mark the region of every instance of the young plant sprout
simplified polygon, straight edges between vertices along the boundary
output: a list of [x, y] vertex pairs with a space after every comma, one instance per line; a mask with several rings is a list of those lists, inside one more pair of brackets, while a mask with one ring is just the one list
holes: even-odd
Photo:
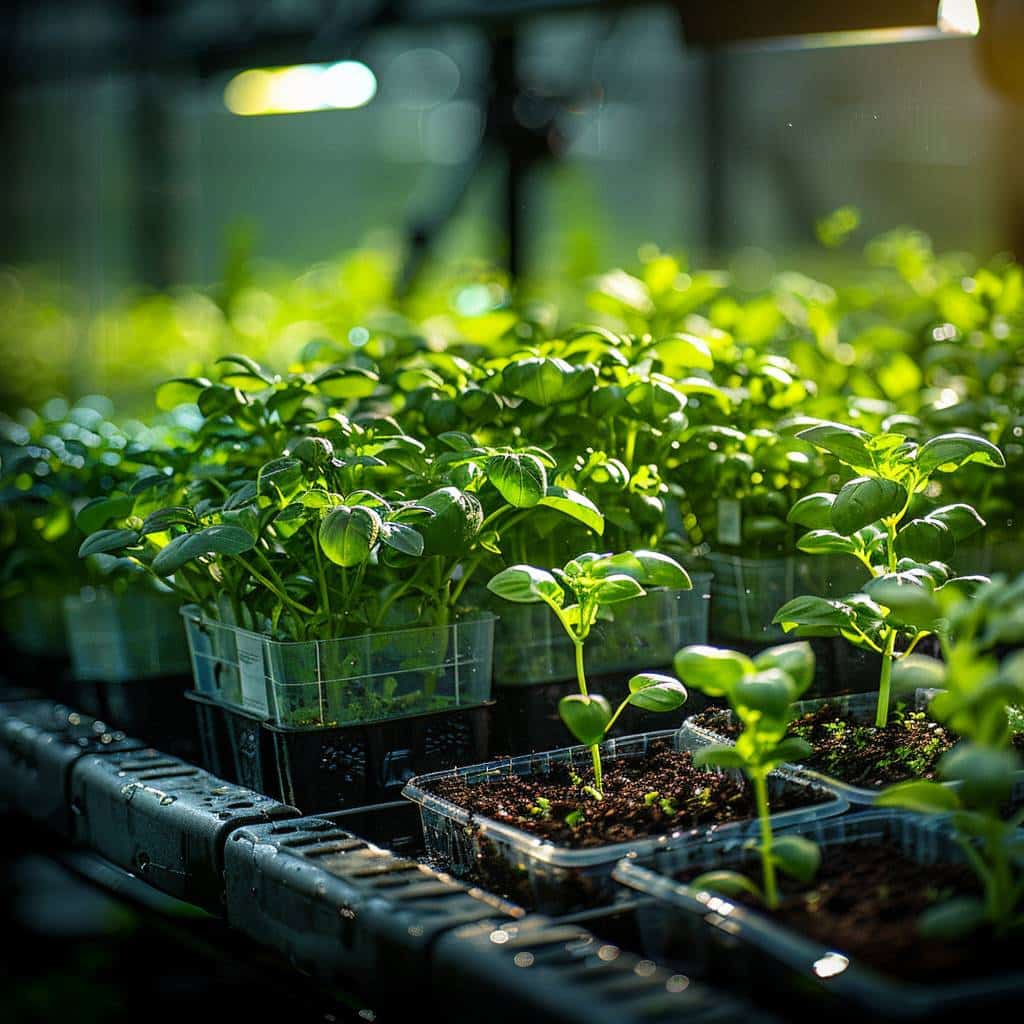
[[741, 770], [753, 786], [760, 828], [760, 841], [755, 847], [762, 864], [762, 886], [739, 872], [721, 870], [702, 874], [692, 884], [729, 894], [747, 891], [773, 910], [779, 905], [777, 869], [802, 882], [812, 881], [821, 860], [817, 845], [800, 836], [773, 837], [771, 825], [767, 778], [773, 769], [786, 762], [799, 761], [812, 751], [804, 740], [785, 736], [793, 715], [792, 704], [807, 690], [814, 676], [814, 654], [806, 642], [770, 647], [752, 659], [738, 652], [700, 645], [686, 647], [677, 653], [674, 667], [680, 679], [711, 697], [726, 699], [743, 728], [734, 745], [714, 744], [694, 753], [694, 764]]
[[1024, 652], [1017, 652], [1000, 663], [993, 654], [995, 644], [1024, 640], [1020, 604], [1024, 588], [1024, 577], [1009, 585], [1003, 579], [979, 588], [972, 598], [952, 587], [918, 597], [918, 616], [948, 617], [951, 635], [943, 642], [945, 662], [919, 655], [905, 659], [894, 671], [894, 686], [913, 690], [923, 686], [938, 690], [930, 704], [931, 715], [964, 737], [961, 743], [944, 755], [938, 765], [940, 777], [954, 786], [918, 779], [887, 788], [876, 803], [926, 813], [948, 814], [958, 842], [982, 886], [982, 898], [957, 897], [931, 907], [919, 920], [919, 928], [924, 935], [944, 940], [959, 938], [988, 925], [1000, 936], [1024, 927], [1024, 875], [1019, 828], [1024, 821], [1024, 809], [1005, 817], [1003, 811], [1023, 761], [1012, 747], [1009, 709], [1024, 702]]
[[936, 474], [949, 474], [972, 462], [994, 467], [1006, 466], [1001, 450], [983, 438], [965, 433], [941, 434], [919, 445], [898, 433], [876, 434], [836, 423], [821, 423], [798, 434], [858, 473], [836, 493], [815, 492], [794, 503], [788, 520], [809, 529], [796, 546], [811, 554], [846, 554], [856, 559], [870, 575], [861, 592], [837, 600], [813, 596], [797, 596], [779, 609], [772, 621], [798, 636], [842, 636], [854, 645], [878, 653], [882, 660], [875, 725], [883, 728], [888, 722], [893, 662], [911, 653], [922, 639], [940, 630], [936, 620], [903, 618], [889, 599], [900, 590], [938, 591], [954, 577], [946, 562], [954, 554], [958, 543], [980, 530], [986, 523], [971, 505], [957, 503], [921, 512], [911, 511], [916, 497], [925, 493]]
[[[577, 740], [591, 749], [594, 775], [593, 785], [584, 790], [597, 799], [603, 798], [603, 775], [599, 746], [628, 704], [650, 711], [672, 711], [686, 702], [686, 689], [674, 677], [644, 672], [629, 679], [629, 693], [614, 712], [606, 698], [588, 691], [584, 663], [584, 645], [603, 610], [645, 595], [644, 585], [690, 590], [692, 584], [685, 570], [673, 559], [659, 552], [641, 550], [612, 554], [584, 553], [553, 572], [527, 565], [514, 565], [492, 577], [487, 588], [502, 598], [519, 603], [547, 603], [574, 645], [578, 694], [565, 695], [559, 703], [559, 716]], [[567, 589], [573, 601], [566, 603]]]

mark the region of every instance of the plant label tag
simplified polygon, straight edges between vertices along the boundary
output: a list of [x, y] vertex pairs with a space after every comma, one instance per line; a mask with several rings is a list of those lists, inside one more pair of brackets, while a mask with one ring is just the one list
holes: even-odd
[[717, 504], [717, 538], [719, 543], [728, 545], [739, 546], [742, 542], [742, 525], [741, 504], [739, 500], [734, 499], [720, 498]]
[[266, 717], [269, 713], [266, 676], [264, 664], [264, 650], [262, 637], [236, 634], [236, 642], [243, 708]]

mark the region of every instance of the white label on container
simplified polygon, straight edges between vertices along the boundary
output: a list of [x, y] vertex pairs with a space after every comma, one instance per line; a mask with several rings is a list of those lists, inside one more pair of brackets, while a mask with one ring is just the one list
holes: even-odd
[[236, 642], [243, 707], [264, 716], [269, 714], [267, 695], [267, 684], [264, 663], [264, 650], [262, 637], [250, 636], [239, 633], [236, 637]]
[[719, 543], [737, 546], [742, 543], [742, 525], [741, 504], [739, 500], [734, 499], [720, 498], [717, 504], [717, 515], [718, 523], [717, 538]]

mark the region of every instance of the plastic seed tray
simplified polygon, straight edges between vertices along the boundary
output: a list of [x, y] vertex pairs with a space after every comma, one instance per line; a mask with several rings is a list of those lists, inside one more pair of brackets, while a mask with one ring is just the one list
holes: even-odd
[[[591, 763], [590, 749], [582, 745], [544, 753], [521, 756], [419, 777], [407, 784], [403, 795], [419, 804], [428, 855], [458, 874], [469, 873], [482, 860], [502, 866], [509, 879], [528, 886], [533, 908], [544, 913], [559, 913], [604, 902], [615, 892], [610, 873], [617, 861], [628, 854], [652, 852], [665, 845], [710, 834], [753, 835], [758, 824], [753, 819], [710, 828], [691, 830], [629, 842], [581, 849], [559, 846], [512, 826], [481, 817], [471, 817], [470, 812], [430, 792], [431, 784], [456, 776], [473, 785], [509, 775], [531, 776], [547, 774], [563, 764], [588, 769]], [[780, 825], [839, 814], [848, 809], [848, 802], [828, 787], [812, 781], [796, 770], [776, 771], [768, 778], [772, 793], [787, 785], [803, 786], [820, 794], [820, 803], [772, 816], [774, 823]], [[617, 759], [643, 759], [654, 743], [669, 743], [677, 750], [697, 750], [711, 742], [684, 730], [667, 730], [607, 741], [601, 748], [606, 764]]]
[[132, 872], [162, 891], [215, 913], [222, 913], [224, 844], [229, 834], [239, 827], [300, 816], [297, 810], [258, 793], [224, 781], [181, 760], [149, 749], [129, 753], [81, 758], [72, 767], [71, 788], [76, 838], [120, 867]]
[[[900, 981], [845, 956], [843, 952], [795, 932], [753, 909], [675, 880], [675, 876], [687, 870], [749, 867], [751, 854], [735, 836], [662, 851], [647, 857], [625, 859], [616, 866], [614, 878], [634, 891], [655, 898], [638, 911], [647, 953], [663, 961], [678, 962], [758, 997], [769, 991], [807, 1012], [816, 1002], [821, 1013], [847, 1012], [858, 1017], [885, 1020], [932, 1019], [996, 1002], [1018, 1002], [1024, 992], [1024, 972], [1015, 971], [976, 981], [951, 982], [940, 978], [925, 984]], [[939, 820], [894, 809], [878, 809], [827, 820], [809, 821], [785, 830], [811, 838], [828, 858], [828, 848], [856, 841], [892, 841], [921, 866], [964, 859], [951, 829]]]
[[71, 811], [70, 770], [75, 762], [89, 754], [110, 754], [143, 748], [143, 744], [91, 717], [46, 700], [25, 700], [0, 704], [0, 796], [11, 809], [39, 823], [69, 841], [73, 836], [74, 824]]
[[485, 1019], [490, 1024], [520, 1024], [524, 1021], [593, 1024], [656, 1024], [662, 1022], [762, 1024], [771, 1019], [743, 1001], [707, 987], [603, 941], [579, 926], [536, 915], [495, 928], [489, 923], [464, 926], [447, 933], [438, 940], [433, 982], [435, 998], [444, 1000], [446, 1015], [453, 1020]]
[[[398, 999], [429, 984], [429, 950], [442, 932], [467, 924], [487, 921], [487, 928], [497, 928], [521, 916], [520, 910], [480, 891], [472, 890], [412, 860], [400, 858], [355, 836], [330, 819], [314, 817], [241, 829], [232, 834], [226, 847], [227, 917], [233, 927], [282, 953], [296, 967], [326, 981], [343, 977], [363, 983], [378, 1000]], [[401, 963], [401, 991], [395, 991], [394, 964]]]

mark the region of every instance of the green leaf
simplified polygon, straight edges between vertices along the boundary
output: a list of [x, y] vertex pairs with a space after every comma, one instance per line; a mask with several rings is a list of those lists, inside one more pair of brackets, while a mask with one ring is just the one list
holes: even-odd
[[539, 502], [540, 506], [549, 507], [582, 523], [600, 536], [604, 531], [604, 518], [597, 506], [583, 494], [571, 489], [549, 484], [546, 492]]
[[612, 710], [607, 700], [599, 695], [570, 694], [561, 698], [558, 706], [559, 714], [563, 722], [576, 739], [584, 745], [593, 746], [601, 742], [612, 717]]
[[281, 506], [286, 504], [300, 493], [304, 486], [302, 463], [296, 458], [282, 457], [266, 463], [259, 470], [256, 487], [258, 495], [269, 498]]
[[104, 529], [93, 533], [83, 541], [79, 548], [79, 557], [86, 557], [90, 555], [114, 552], [137, 544], [140, 539], [140, 535], [137, 531], [128, 529]]
[[517, 603], [535, 603], [539, 601], [553, 602], [560, 608], [564, 601], [564, 591], [550, 572], [534, 567], [520, 564], [509, 567], [495, 575], [487, 584], [487, 589], [503, 599]]
[[745, 712], [757, 712], [769, 719], [776, 721], [782, 720], [786, 715], [796, 695], [796, 689], [793, 681], [787, 673], [777, 668], [769, 668], [744, 677], [733, 686], [730, 695], [730, 702], [742, 718]]
[[194, 526], [198, 524], [198, 520], [192, 510], [184, 506], [173, 506], [167, 508], [159, 509], [147, 515], [142, 524], [141, 534], [145, 536], [153, 533], [166, 532], [171, 526], [178, 525]]
[[942, 612], [933, 595], [932, 587], [923, 581], [928, 577], [911, 576], [905, 573], [882, 575], [864, 583], [864, 592], [876, 603], [890, 609], [891, 614], [899, 621], [909, 625], [932, 627]]
[[957, 542], [968, 538], [976, 533], [986, 525], [985, 521], [974, 508], [966, 504], [953, 504], [930, 511], [925, 518], [929, 521], [938, 522], [947, 528]]
[[359, 367], [353, 367], [345, 369], [333, 368], [324, 371], [314, 378], [312, 383], [315, 388], [328, 397], [341, 400], [366, 398], [372, 395], [377, 387], [379, 380], [377, 373]]
[[805, 884], [810, 883], [818, 872], [821, 862], [821, 851], [815, 843], [805, 837], [796, 835], [784, 835], [775, 838], [772, 846], [771, 855], [777, 867], [787, 875]]
[[994, 749], [963, 741], [940, 758], [938, 768], [941, 778], [959, 783], [958, 791], [964, 805], [973, 808], [995, 808], [1010, 798], [1016, 772], [1020, 767], [1020, 760], [1015, 751], [1007, 749]]
[[216, 364], [231, 367], [228, 371], [222, 373], [220, 379], [223, 384], [243, 390], [256, 391], [264, 390], [272, 385], [273, 381], [258, 364], [248, 356], [235, 354], [222, 357], [216, 360]]
[[77, 513], [75, 520], [80, 531], [84, 534], [91, 534], [102, 528], [112, 519], [123, 519], [132, 513], [134, 506], [134, 497], [126, 495], [115, 495], [115, 496], [95, 498], [86, 503]]
[[771, 668], [778, 668], [790, 676], [793, 681], [798, 696], [808, 689], [813, 680], [815, 671], [815, 657], [811, 646], [806, 642], [795, 642], [787, 644], [774, 646], [761, 652], [754, 657], [754, 665], [759, 671]]
[[855, 540], [826, 529], [815, 529], [803, 535], [797, 542], [797, 548], [805, 553], [816, 554], [834, 553], [849, 554], [860, 550], [859, 546]]
[[799, 499], [790, 509], [787, 518], [788, 522], [806, 527], [812, 530], [830, 530], [832, 525], [831, 510], [836, 498], [836, 494], [824, 492], [816, 492]]
[[626, 574], [614, 574], [602, 578], [592, 592], [592, 596], [600, 605], [605, 606], [625, 602], [645, 595], [646, 592], [636, 579]]
[[327, 513], [321, 523], [317, 537], [322, 551], [334, 563], [343, 567], [352, 567], [367, 561], [380, 535], [381, 519], [375, 510], [362, 506], [340, 506]]
[[966, 463], [975, 462], [994, 467], [1001, 468], [1005, 466], [1005, 459], [1001, 451], [995, 445], [981, 437], [965, 433], [948, 433], [931, 439], [921, 446], [916, 456], [916, 465], [919, 472], [926, 477], [931, 476], [935, 471], [947, 473], [952, 472]]
[[541, 502], [547, 488], [547, 474], [543, 463], [535, 456], [523, 453], [506, 453], [493, 456], [486, 460], [485, 471], [489, 480], [510, 505], [522, 508], [532, 507]]
[[640, 673], [632, 677], [629, 681], [630, 696], [629, 703], [645, 710], [659, 712], [675, 710], [684, 704], [687, 698], [687, 693], [683, 684], [673, 677], [655, 673]]
[[736, 683], [746, 675], [754, 673], [756, 669], [752, 661], [739, 652], [702, 645], [691, 645], [677, 652], [674, 659], [674, 668], [678, 677], [685, 683], [694, 686], [710, 697], [719, 697], [727, 695]]
[[887, 787], [875, 798], [874, 807], [899, 807], [920, 813], [947, 813], [958, 809], [961, 805], [960, 799], [954, 790], [939, 783], [923, 780], [914, 780]]
[[632, 552], [643, 568], [643, 576], [637, 581], [646, 586], [659, 587], [681, 590], [692, 590], [692, 581], [683, 567], [671, 557], [660, 552], [648, 550], [636, 550]]
[[899, 557], [912, 559], [924, 563], [937, 560], [946, 560], [954, 554], [956, 546], [953, 534], [943, 523], [927, 517], [912, 520], [902, 527], [896, 535], [895, 550]]
[[454, 555], [465, 556], [475, 543], [483, 521], [483, 511], [479, 501], [476, 497], [453, 486], [448, 486], [434, 491], [421, 498], [417, 499], [417, 503], [434, 513], [432, 517], [416, 524], [424, 540], [424, 552], [428, 555]]
[[834, 422], [825, 422], [816, 426], [801, 431], [796, 435], [799, 439], [813, 444], [831, 453], [842, 462], [856, 469], [868, 469], [873, 467], [873, 461], [866, 444], [871, 436], [865, 431]]
[[385, 545], [405, 554], [417, 557], [423, 554], [424, 547], [423, 536], [415, 529], [400, 522], [384, 521], [381, 525], [380, 539]]
[[291, 448], [291, 456], [308, 466], [319, 467], [328, 462], [334, 452], [334, 446], [327, 438], [318, 436], [308, 436], [301, 440]]
[[927, 909], [918, 918], [917, 926], [920, 936], [933, 941], [952, 942], [963, 939], [989, 923], [984, 903], [980, 900], [967, 897], [957, 897]]
[[718, 743], [714, 743], [699, 749], [693, 753], [693, 764], [698, 767], [712, 766], [727, 769], [745, 769], [746, 761], [733, 745]]
[[188, 562], [204, 555], [213, 554], [237, 555], [254, 548], [255, 539], [249, 532], [237, 526], [226, 524], [217, 524], [192, 533], [183, 534], [171, 540], [154, 558], [152, 568], [157, 575], [164, 576], [171, 575]]
[[683, 369], [693, 369], [711, 371], [715, 368], [711, 351], [706, 342], [694, 335], [679, 332], [660, 340], [650, 349], [667, 365], [666, 372], [671, 372], [668, 367], [674, 370]]
[[598, 378], [593, 367], [574, 367], [563, 359], [555, 358], [531, 357], [508, 364], [502, 371], [502, 377], [505, 388], [512, 394], [526, 399], [538, 406], [545, 407], [564, 401], [578, 400], [592, 390]]
[[718, 893], [727, 896], [733, 896], [746, 893], [751, 895], [763, 902], [763, 894], [757, 885], [750, 879], [741, 873], [729, 870], [715, 870], [698, 875], [687, 884], [690, 889]]
[[813, 747], [805, 740], [795, 737], [786, 737], [768, 752], [768, 757], [763, 764], [767, 767], [770, 761], [771, 767], [786, 763], [799, 763], [803, 761], [813, 753]]
[[947, 671], [944, 663], [934, 658], [924, 655], [912, 653], [896, 661], [892, 669], [892, 688], [899, 693], [908, 693], [920, 689], [944, 689], [947, 684]]
[[858, 477], [844, 484], [836, 498], [831, 511], [832, 524], [837, 533], [848, 536], [879, 520], [899, 513], [907, 500], [906, 490], [899, 484], [893, 481], [871, 477]]
[[155, 398], [157, 407], [164, 411], [170, 411], [181, 405], [196, 403], [199, 393], [211, 386], [212, 382], [208, 378], [196, 377], [190, 378], [176, 378], [163, 383], [157, 387]]
[[772, 620], [774, 624], [781, 624], [786, 632], [798, 626], [821, 627], [839, 629], [848, 627], [853, 617], [853, 611], [849, 605], [839, 600], [804, 595], [792, 599], [781, 607]]

